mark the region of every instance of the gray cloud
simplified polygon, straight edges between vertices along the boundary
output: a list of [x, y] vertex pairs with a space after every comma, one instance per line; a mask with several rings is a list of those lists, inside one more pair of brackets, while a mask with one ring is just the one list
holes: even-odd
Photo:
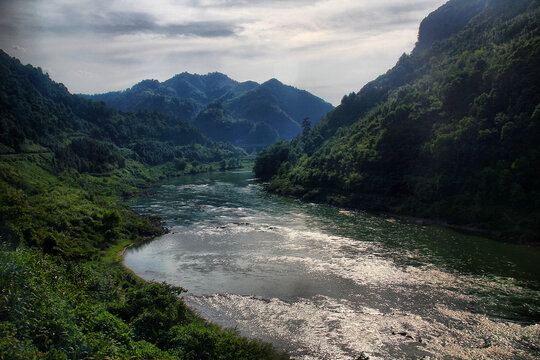
[[199, 22], [194, 22], [182, 24], [177, 24], [162, 26], [159, 27], [157, 33], [161, 30], [163, 34], [171, 36], [184, 35], [192, 35], [202, 37], [207, 37], [211, 38], [218, 37], [225, 37], [234, 36], [237, 32], [241, 30], [241, 27], [232, 23], [215, 21], [201, 21]]
[[159, 30], [159, 26], [155, 21], [154, 17], [142, 12], [111, 12], [96, 14], [90, 17], [90, 21], [85, 25], [90, 30], [108, 34], [125, 34], [151, 32], [155, 32]]
[[88, 25], [88, 29], [94, 31], [107, 34], [120, 35], [143, 33], [171, 36], [188, 36], [211, 37], [209, 38], [233, 36], [240, 28], [231, 22], [223, 21], [198, 21], [175, 24], [169, 24], [163, 25], [159, 24], [155, 18], [145, 13], [137, 12], [111, 12], [113, 13], [102, 14], [93, 17], [93, 21]]
[[234, 36], [241, 28], [233, 23], [226, 21], [197, 21], [181, 23], [167, 24], [160, 24], [156, 18], [150, 14], [139, 12], [115, 12], [92, 14], [83, 14], [70, 8], [63, 11], [60, 21], [52, 19], [28, 25], [34, 31], [56, 33], [96, 33], [114, 36], [136, 34], [149, 34], [171, 36], [192, 36], [213, 38]]
[[327, 26], [334, 28], [341, 27], [359, 32], [368, 31], [382, 32], [400, 28], [408, 24], [417, 26], [418, 16], [418, 11], [423, 13], [429, 1], [421, 0], [422, 1], [411, 2], [403, 4], [397, 4], [393, 3], [385, 4], [383, 3], [379, 6], [367, 8], [350, 9], [328, 19]]
[[202, 8], [228, 8], [251, 7], [283, 7], [296, 8], [305, 5], [311, 5], [318, 2], [325, 1], [323, 0], [191, 0], [190, 2], [191, 6]]
[[393, 14], [406, 13], [411, 12], [415, 12], [420, 11], [424, 13], [426, 8], [429, 8], [433, 1], [425, 0], [416, 1], [412, 2], [397, 4], [389, 4], [385, 6], [381, 7], [381, 11], [386, 13]]
[[253, 80], [260, 82], [275, 77], [286, 83], [311, 91], [336, 104], [344, 94], [355, 91], [393, 65], [401, 54], [412, 50], [421, 19], [446, 0], [294, 0], [143, 0], [129, 3], [123, 0], [0, 0], [0, 47], [25, 62], [51, 70], [52, 77], [76, 93], [91, 93], [124, 89], [145, 78], [165, 79], [184, 71], [202, 73], [221, 71], [240, 81]]
[[21, 6], [30, 8], [34, 5], [37, 0], [22, 0], [19, 2], [16, 0], [0, 0], [0, 33], [5, 34], [13, 34], [11, 35], [19, 34], [23, 23], [27, 23], [31, 16], [25, 12], [21, 10]]

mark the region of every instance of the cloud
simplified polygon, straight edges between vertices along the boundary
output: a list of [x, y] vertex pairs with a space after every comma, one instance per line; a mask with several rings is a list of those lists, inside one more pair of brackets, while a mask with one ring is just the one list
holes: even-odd
[[171, 36], [184, 35], [191, 35], [203, 37], [225, 37], [234, 36], [242, 28], [231, 23], [214, 21], [201, 21], [199, 22], [195, 22], [183, 24], [173, 24], [159, 27], [159, 30], [163, 30], [163, 34]]
[[241, 8], [266, 7], [270, 7], [274, 8], [278, 7], [297, 8], [300, 6], [307, 4], [311, 4], [325, 0], [192, 0], [191, 3], [193, 7], [204, 8], [236, 8], [243, 7]]
[[226, 21], [195, 21], [179, 23], [161, 24], [155, 16], [147, 13], [131, 11], [121, 12], [99, 12], [91, 14], [82, 13], [79, 9], [65, 8], [54, 17], [45, 18], [40, 21], [24, 25], [31, 32], [48, 32], [54, 34], [84, 34], [93, 33], [111, 36], [118, 36], [136, 34], [146, 34], [172, 36], [223, 37], [234, 36], [241, 28], [233, 23]]
[[221, 71], [240, 81], [251, 80], [262, 82], [274, 77], [286, 83], [311, 91], [334, 103], [338, 103], [343, 94], [358, 90], [366, 83], [393, 66], [402, 53], [412, 50], [420, 21], [446, 0], [283, 0], [155, 0], [149, 1], [109, 0], [0, 0], [0, 48], [9, 49], [24, 62], [55, 70], [54, 79], [64, 83], [73, 92], [92, 93], [126, 88], [145, 78], [165, 79], [184, 71], [202, 73]]
[[232, 23], [224, 21], [198, 21], [174, 24], [159, 24], [154, 17], [147, 14], [135, 12], [130, 12], [126, 13], [115, 13], [103, 14], [94, 18], [92, 22], [88, 24], [80, 30], [92, 31], [111, 35], [148, 34], [174, 36], [187, 36], [210, 37], [208, 38], [234, 36], [241, 28]]

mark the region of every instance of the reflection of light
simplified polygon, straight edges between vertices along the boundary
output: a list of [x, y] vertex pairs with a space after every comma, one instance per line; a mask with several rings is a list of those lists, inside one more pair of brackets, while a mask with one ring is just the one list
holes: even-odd
[[[321, 205], [311, 206], [275, 197], [246, 197], [217, 184], [201, 190], [195, 199], [203, 208], [198, 212], [186, 212], [185, 217], [194, 216], [189, 226], [174, 226], [170, 233], [138, 249], [130, 250], [126, 257], [126, 264], [148, 279], [165, 280], [174, 284], [187, 287], [191, 294], [230, 294], [205, 296], [186, 295], [186, 300], [204, 315], [229, 326], [237, 326], [242, 333], [284, 344], [301, 360], [307, 352], [314, 358], [352, 358], [362, 351], [384, 358], [391, 358], [406, 348], [410, 357], [418, 356], [414, 351], [426, 351], [422, 355], [462, 358], [486, 358], [495, 346], [503, 357], [511, 358], [513, 348], [523, 348], [523, 339], [536, 339], [540, 334], [537, 327], [492, 320], [481, 313], [505, 312], [510, 318], [514, 310], [523, 312], [522, 304], [527, 303], [529, 313], [539, 314], [538, 291], [525, 288], [517, 280], [492, 274], [484, 277], [460, 272], [446, 264], [469, 260], [467, 252], [455, 259], [440, 249], [445, 245], [467, 250], [472, 239], [478, 249], [493, 249], [494, 245], [488, 240], [472, 238], [448, 230], [387, 221], [361, 212], [350, 213]], [[166, 199], [159, 199], [160, 211], [168, 211]], [[221, 187], [220, 200], [215, 200], [217, 187]], [[265, 297], [241, 296], [252, 292]], [[497, 340], [497, 334], [504, 334], [505, 341]], [[447, 324], [460, 323], [458, 330]], [[170, 196], [186, 193], [185, 188]], [[519, 252], [521, 248], [506, 246]], [[219, 224], [214, 220], [221, 215]], [[486, 254], [476, 253], [481, 258]]]

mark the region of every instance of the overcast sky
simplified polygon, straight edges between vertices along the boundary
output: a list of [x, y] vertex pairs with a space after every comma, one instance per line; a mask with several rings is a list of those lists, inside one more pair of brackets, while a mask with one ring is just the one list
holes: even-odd
[[96, 93], [125, 89], [144, 79], [165, 80], [183, 71], [202, 74], [219, 70], [237, 81], [253, 80], [261, 83], [274, 77], [285, 83], [311, 92], [337, 105], [344, 94], [359, 90], [364, 84], [391, 68], [403, 52], [410, 52], [416, 41], [419, 23], [428, 14], [447, 0], [167, 0], [130, 1], [124, 0], [0, 0], [0, 48], [23, 62], [42, 67], [55, 81], [64, 83], [72, 93]]

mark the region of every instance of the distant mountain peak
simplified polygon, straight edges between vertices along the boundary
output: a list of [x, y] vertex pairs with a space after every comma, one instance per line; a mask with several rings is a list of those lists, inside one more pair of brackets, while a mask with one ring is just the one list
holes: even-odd
[[160, 83], [158, 80], [152, 79], [145, 79], [147, 80], [143, 80], [136, 84], [130, 89], [133, 90], [139, 90], [152, 89], [157, 89], [155, 88], [159, 87]]
[[286, 86], [286, 85], [282, 83], [282, 82], [275, 78], [271, 78], [262, 84], [263, 86], [266, 85], [273, 85]]
[[177, 116], [190, 122], [214, 140], [227, 141], [236, 144], [248, 144], [255, 145], [259, 148], [280, 139], [290, 139], [301, 131], [302, 120], [308, 116], [315, 123], [333, 109], [332, 105], [309, 93], [284, 84], [275, 77], [261, 84], [252, 81], [238, 82], [219, 72], [210, 72], [205, 75], [182, 72], [165, 81], [145, 80], [135, 85], [129, 93], [111, 93], [91, 96], [96, 100], [101, 100], [122, 110], [137, 110], [150, 109]]
[[215, 78], [223, 79], [227, 79], [233, 81], [229, 76], [220, 72], [209, 72], [205, 74], [194, 73], [186, 72], [182, 72], [175, 75], [170, 79], [168, 80], [177, 79], [191, 79], [195, 78], [204, 79], [217, 79]]
[[210, 72], [205, 75], [201, 75], [210, 78], [220, 78], [232, 80], [229, 76], [220, 72]]

